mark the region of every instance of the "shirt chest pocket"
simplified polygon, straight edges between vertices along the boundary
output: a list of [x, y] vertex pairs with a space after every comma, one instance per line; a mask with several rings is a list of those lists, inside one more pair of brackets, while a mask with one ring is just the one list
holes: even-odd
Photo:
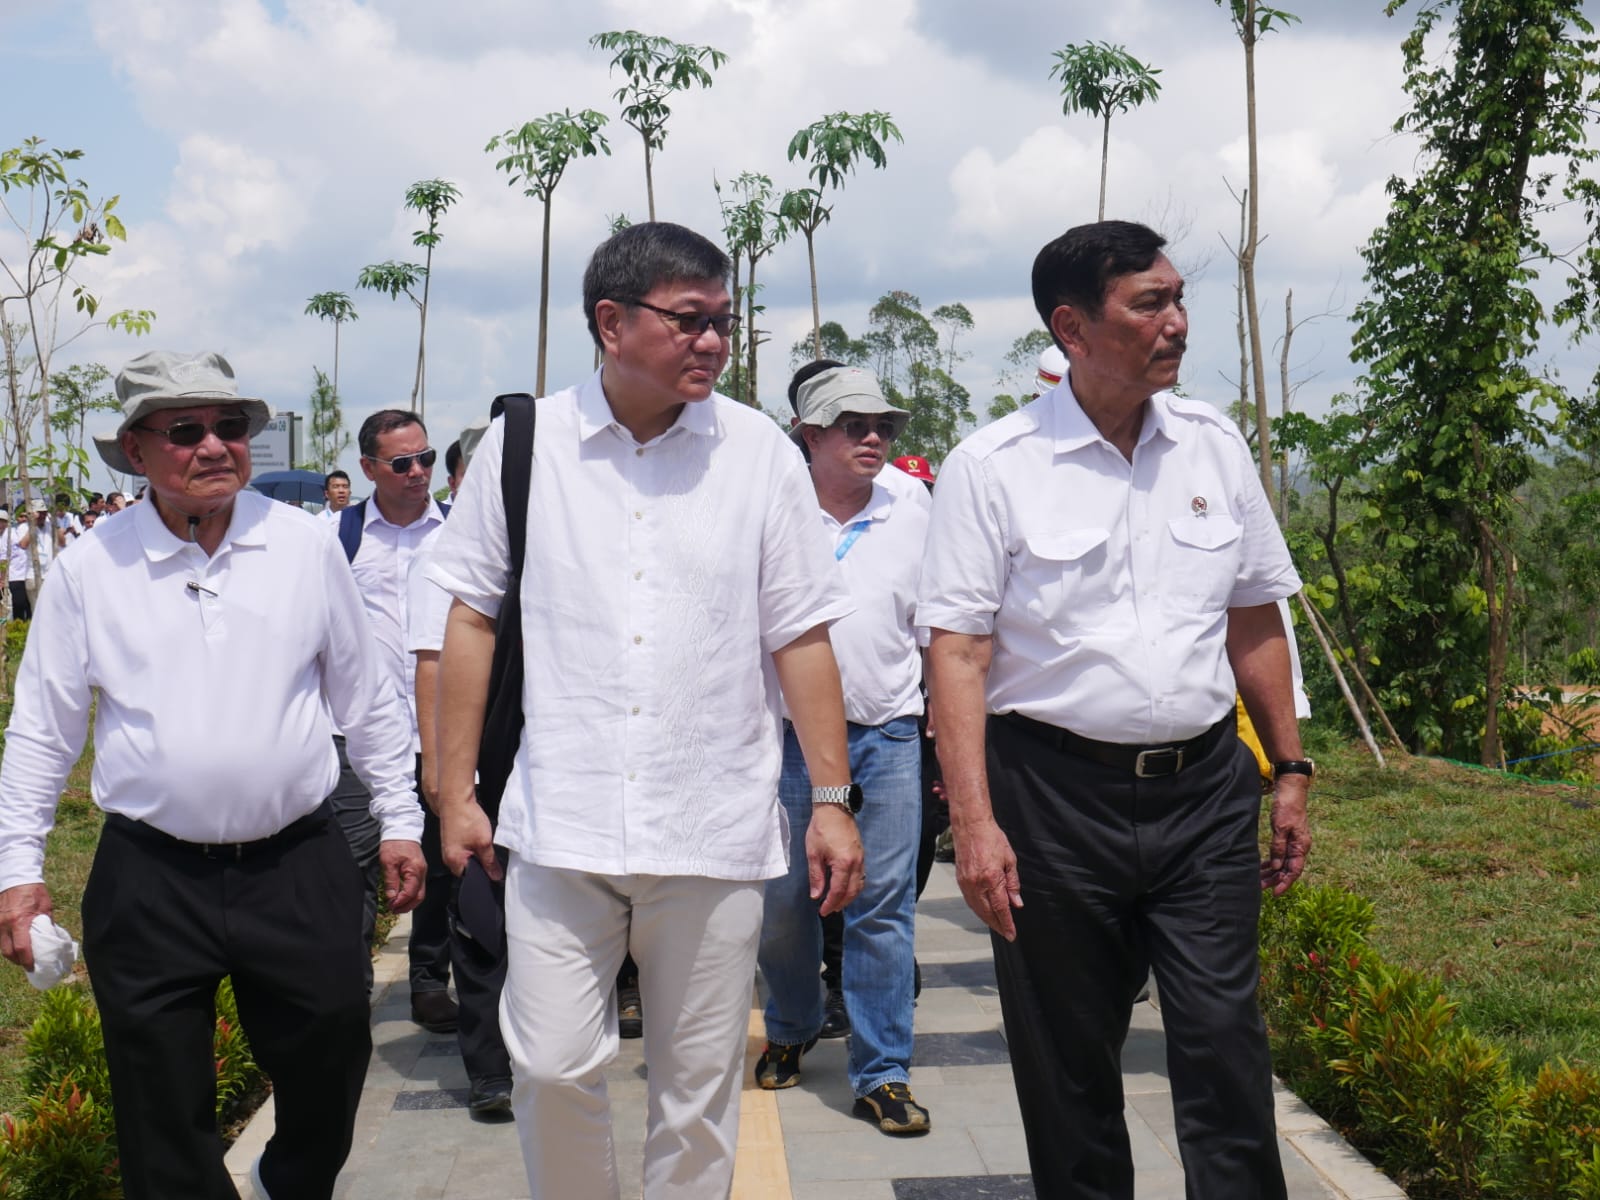
[[1025, 536], [1022, 550], [1013, 561], [1009, 587], [1024, 598], [1029, 614], [1052, 628], [1075, 629], [1097, 626], [1101, 614], [1114, 601], [1116, 588], [1108, 548], [1109, 530], [1093, 527]]
[[1162, 568], [1163, 585], [1162, 594], [1168, 605], [1186, 611], [1216, 612], [1226, 608], [1234, 588], [1240, 563], [1242, 526], [1229, 516], [1214, 513], [1203, 517], [1189, 516], [1168, 521], [1167, 560]]

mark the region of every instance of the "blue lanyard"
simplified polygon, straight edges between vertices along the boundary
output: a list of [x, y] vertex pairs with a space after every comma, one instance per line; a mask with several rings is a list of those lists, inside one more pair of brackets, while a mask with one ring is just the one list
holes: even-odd
[[864, 519], [853, 524], [842, 542], [836, 547], [835, 554], [836, 561], [843, 559], [857, 540], [871, 525], [870, 519]]

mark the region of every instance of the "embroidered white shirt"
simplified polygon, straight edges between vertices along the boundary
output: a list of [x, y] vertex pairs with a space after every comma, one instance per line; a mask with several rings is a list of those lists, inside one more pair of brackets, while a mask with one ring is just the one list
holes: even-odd
[[[767, 879], [786, 871], [788, 843], [776, 796], [780, 759], [778, 690], [769, 655], [803, 633], [850, 612], [848, 595], [819, 522], [814, 491], [799, 452], [766, 414], [719, 396], [687, 405], [668, 432], [641, 445], [613, 418], [597, 373], [588, 382], [538, 401], [521, 614], [526, 660], [523, 737], [502, 804], [497, 841], [537, 864], [607, 874], [695, 875], [726, 879]], [[431, 549], [427, 576], [478, 612], [496, 617], [511, 573], [500, 480], [505, 420], [497, 419], [483, 438], [452, 513]]]

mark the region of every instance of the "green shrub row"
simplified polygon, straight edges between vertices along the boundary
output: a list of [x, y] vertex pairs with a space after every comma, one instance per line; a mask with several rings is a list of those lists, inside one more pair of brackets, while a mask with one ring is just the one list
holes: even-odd
[[1417, 1200], [1600, 1200], [1600, 1075], [1587, 1067], [1548, 1063], [1531, 1084], [1512, 1078], [1503, 1050], [1455, 1023], [1456, 1009], [1435, 979], [1390, 965], [1366, 942], [1375, 915], [1369, 901], [1332, 887], [1299, 887], [1277, 900], [1268, 896], [1261, 915], [1262, 999], [1278, 1073], [1302, 1099], [1342, 1131]]
[[[88, 990], [80, 986], [62, 986], [45, 993], [40, 1013], [26, 1036], [28, 1111], [24, 1116], [0, 1115], [0, 1200], [118, 1200], [122, 1197], [110, 1089], [100, 1019]], [[216, 996], [215, 1062], [217, 1077], [217, 1116], [220, 1124], [228, 1124], [238, 1104], [261, 1086], [263, 1079], [240, 1026], [231, 980], [224, 980]]]

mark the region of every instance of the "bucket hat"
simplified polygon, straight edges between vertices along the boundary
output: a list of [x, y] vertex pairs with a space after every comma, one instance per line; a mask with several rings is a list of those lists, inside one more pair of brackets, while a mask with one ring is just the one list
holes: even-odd
[[272, 408], [262, 399], [239, 395], [231, 366], [223, 356], [212, 351], [190, 354], [155, 350], [129, 361], [115, 377], [115, 392], [122, 405], [122, 419], [115, 433], [95, 436], [94, 441], [103, 460], [114, 470], [126, 474], [139, 473], [121, 450], [120, 435], [155, 411], [217, 404], [237, 405], [250, 419], [249, 437], [257, 436], [272, 417]]
[[839, 367], [822, 371], [801, 384], [796, 395], [797, 422], [789, 436], [803, 445], [802, 427], [809, 425], [829, 427], [845, 412], [865, 415], [887, 414], [894, 420], [896, 436], [902, 431], [910, 418], [910, 412], [892, 406], [883, 395], [877, 380], [871, 372], [857, 367]]

